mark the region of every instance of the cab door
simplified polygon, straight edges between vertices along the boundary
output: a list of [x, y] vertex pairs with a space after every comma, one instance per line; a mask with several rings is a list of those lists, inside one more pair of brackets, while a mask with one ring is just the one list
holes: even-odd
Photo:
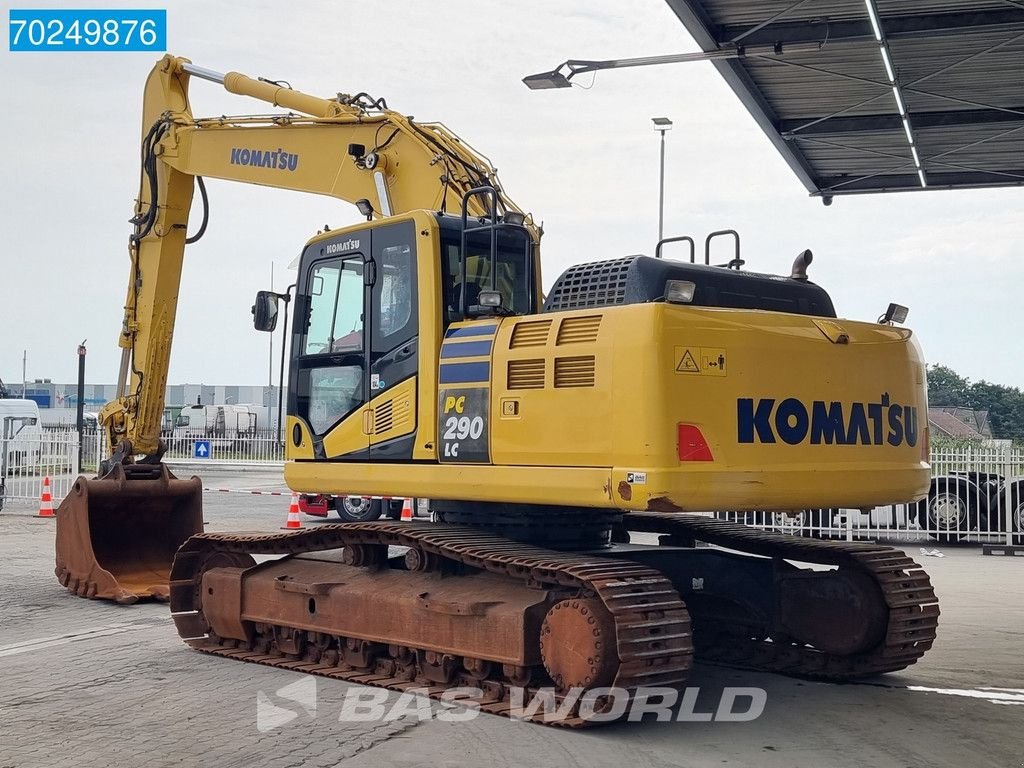
[[292, 343], [298, 345], [293, 380], [296, 413], [308, 423], [313, 433], [314, 457], [318, 459], [366, 461], [369, 454], [368, 402], [372, 396], [368, 361], [369, 337], [364, 328], [372, 287], [373, 266], [359, 246], [370, 241], [367, 232], [364, 237], [351, 237], [338, 244], [326, 240], [317, 244], [321, 256], [310, 261], [296, 306], [297, 316], [306, 315], [305, 329], [297, 328]]

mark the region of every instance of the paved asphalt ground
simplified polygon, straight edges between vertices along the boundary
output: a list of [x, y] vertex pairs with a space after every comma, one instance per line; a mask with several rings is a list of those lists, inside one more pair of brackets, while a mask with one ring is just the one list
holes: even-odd
[[[624, 724], [581, 732], [541, 727], [483, 715], [470, 722], [445, 722], [408, 717], [382, 722], [339, 722], [343, 699], [355, 686], [317, 678], [316, 710], [302, 708], [275, 692], [309, 676], [200, 655], [179, 642], [165, 606], [152, 604], [124, 607], [79, 599], [64, 592], [53, 576], [53, 522], [32, 517], [33, 509], [13, 507], [0, 512], [0, 768], [135, 766], [369, 766], [410, 767], [557, 766], [654, 768], [664, 766], [853, 767], [994, 766], [1020, 768], [1024, 760], [1024, 558], [983, 557], [976, 548], [942, 548], [945, 558], [920, 557], [934, 581], [942, 606], [940, 634], [933, 650], [909, 670], [858, 684], [829, 685], [697, 664], [690, 682], [701, 689], [697, 711], [713, 709], [724, 686], [751, 686], [765, 689], [768, 699], [762, 716], [751, 722], [687, 722]], [[236, 493], [206, 493], [204, 500], [208, 530], [274, 530], [285, 521], [287, 498]], [[281, 490], [280, 476], [266, 471], [205, 476], [206, 486], [244, 490]], [[291, 722], [269, 730], [257, 728], [257, 699], [297, 712]]]

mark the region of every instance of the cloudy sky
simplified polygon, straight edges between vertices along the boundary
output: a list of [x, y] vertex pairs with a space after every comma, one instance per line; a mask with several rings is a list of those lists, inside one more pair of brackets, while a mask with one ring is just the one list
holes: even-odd
[[[1022, 189], [921, 193], [843, 198], [827, 209], [807, 193], [709, 63], [697, 63], [599, 73], [592, 88], [530, 92], [519, 79], [570, 58], [612, 58], [698, 50], [663, 0], [518, 0], [514, 3], [406, 0], [278, 2], [267, 0], [150, 3], [135, 0], [123, 7], [168, 7], [168, 50], [212, 69], [288, 80], [298, 89], [321, 95], [367, 91], [423, 121], [442, 121], [493, 160], [511, 197], [544, 222], [545, 285], [572, 263], [652, 251], [657, 237], [658, 143], [649, 118], [664, 115], [675, 120], [667, 151], [666, 234], [697, 235], [729, 226], [742, 232], [745, 258], [752, 269], [786, 273], [799, 250], [813, 248], [812, 278], [829, 290], [841, 316], [873, 321], [891, 300], [906, 304], [929, 361], [947, 364], [972, 378], [1024, 387], [1024, 363], [1015, 340], [1024, 330]], [[21, 381], [23, 349], [28, 351], [27, 377], [74, 381], [77, 343], [88, 338], [90, 383], [113, 383], [119, 362], [116, 344], [128, 271], [126, 244], [137, 183], [141, 88], [155, 57], [151, 54], [12, 53], [0, 51], [0, 80], [6, 88], [2, 133], [6, 156], [0, 203], [0, 379]], [[171, 383], [258, 384], [268, 381], [267, 336], [252, 331], [249, 310], [255, 291], [268, 287], [273, 263], [279, 289], [304, 241], [326, 222], [334, 228], [359, 221], [354, 207], [329, 199], [211, 180], [212, 217], [208, 234], [187, 252], [170, 375]], [[227, 94], [212, 84], [193, 81], [192, 102], [196, 116], [266, 112], [263, 104]], [[73, 6], [119, 7], [110, 0]]]

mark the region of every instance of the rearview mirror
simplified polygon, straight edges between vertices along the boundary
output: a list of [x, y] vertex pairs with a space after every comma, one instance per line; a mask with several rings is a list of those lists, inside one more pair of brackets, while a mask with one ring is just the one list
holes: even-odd
[[251, 309], [254, 328], [259, 331], [271, 332], [275, 330], [278, 317], [278, 303], [279, 295], [271, 291], [259, 291], [256, 296], [255, 302]]

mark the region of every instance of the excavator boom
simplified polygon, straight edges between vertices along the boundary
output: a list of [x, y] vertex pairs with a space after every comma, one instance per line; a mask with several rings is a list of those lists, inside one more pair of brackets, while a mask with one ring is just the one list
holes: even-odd
[[[192, 64], [186, 59], [167, 56], [158, 63], [147, 80], [143, 110], [142, 174], [130, 241], [131, 272], [119, 345], [123, 350], [118, 382], [119, 397], [101, 410], [100, 417], [112, 456], [154, 456], [159, 450], [159, 434], [190, 211], [196, 180], [208, 177], [329, 196], [355, 204], [375, 218], [389, 217], [415, 210], [458, 211], [467, 192], [485, 185], [499, 190], [500, 211], [522, 212], [503, 193], [493, 165], [440, 124], [421, 124], [386, 107], [385, 101], [362, 94], [323, 99], [235, 72], [220, 74]], [[248, 96], [291, 111], [282, 114], [194, 119], [187, 99], [191, 76], [221, 84], [229, 93]], [[468, 200], [469, 214], [483, 217], [490, 212], [478, 197]], [[528, 217], [524, 217], [536, 243], [541, 234]], [[533, 256], [539, 272], [539, 251]]]
[[[98, 416], [110, 452], [96, 479], [81, 478], [58, 512], [57, 575], [68, 588], [79, 594], [131, 602], [139, 597], [166, 597], [171, 554], [190, 534], [201, 531], [201, 492], [197, 483], [179, 480], [161, 464], [160, 430], [185, 249], [205, 232], [210, 208], [203, 177], [325, 195], [354, 204], [370, 218], [387, 218], [417, 210], [458, 211], [464, 199], [472, 217], [495, 215], [480, 197], [466, 194], [479, 186], [496, 189], [494, 207], [503, 214], [523, 212], [502, 193], [496, 171], [488, 160], [438, 123], [418, 123], [363, 93], [325, 99], [235, 72], [220, 74], [169, 55], [158, 62], [146, 81], [143, 108], [140, 186], [129, 239], [130, 271], [119, 344], [122, 350], [116, 399], [104, 406]], [[230, 93], [253, 98], [284, 110], [271, 114], [197, 119], [192, 115], [188, 95], [192, 77], [214, 82]], [[195, 186], [203, 197], [204, 218], [194, 237], [187, 234]], [[127, 522], [136, 536], [132, 544], [113, 545]], [[521, 216], [536, 245], [541, 233], [526, 215]], [[531, 255], [539, 275], [539, 248]], [[160, 497], [169, 495], [178, 500], [169, 507]]]

